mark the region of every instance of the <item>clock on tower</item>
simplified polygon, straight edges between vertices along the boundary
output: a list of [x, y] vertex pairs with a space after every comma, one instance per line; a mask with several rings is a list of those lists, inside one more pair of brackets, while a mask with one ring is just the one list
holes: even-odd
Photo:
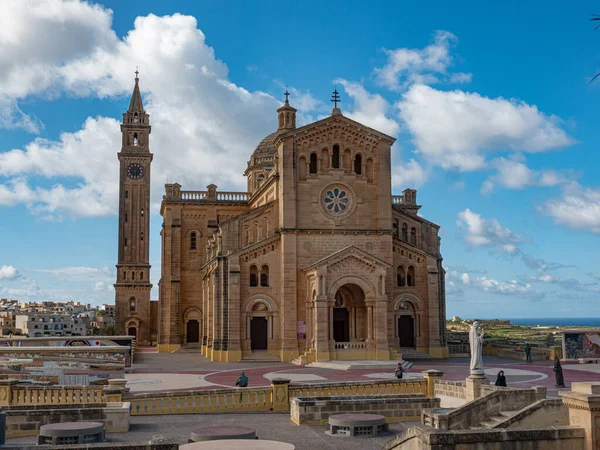
[[136, 71], [135, 83], [128, 110], [124, 113], [121, 126], [122, 138], [122, 147], [118, 155], [120, 163], [119, 196], [118, 248], [117, 279], [115, 285], [115, 324], [117, 335], [134, 335], [139, 345], [151, 344], [151, 335], [150, 293], [152, 286], [150, 282], [149, 244], [150, 171], [153, 156], [149, 151], [149, 137], [151, 130], [149, 116], [144, 110], [139, 87], [138, 71]]

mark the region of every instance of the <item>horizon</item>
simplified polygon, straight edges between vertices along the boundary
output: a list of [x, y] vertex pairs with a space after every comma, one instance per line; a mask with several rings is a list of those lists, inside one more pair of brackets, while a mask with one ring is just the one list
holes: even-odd
[[[245, 191], [245, 164], [261, 139], [276, 129], [276, 112], [288, 89], [301, 126], [329, 115], [331, 91], [340, 91], [342, 114], [398, 139], [392, 149], [392, 193], [397, 196], [404, 188], [416, 188], [420, 215], [440, 225], [441, 250], [446, 270], [446, 316], [491, 316], [508, 308], [517, 319], [538, 319], [539, 310], [552, 312], [544, 319], [580, 319], [596, 309], [600, 298], [600, 266], [593, 248], [600, 248], [600, 182], [593, 168], [600, 165], [595, 136], [599, 117], [593, 99], [600, 95], [600, 80], [590, 83], [600, 64], [600, 34], [589, 21], [596, 5], [588, 0], [564, 10], [563, 2], [553, 1], [524, 9], [514, 0], [495, 6], [493, 23], [480, 23], [490, 8], [472, 0], [459, 9], [445, 3], [400, 5], [390, 1], [349, 6], [344, 2], [262, 2], [251, 6], [236, 0], [226, 9], [217, 2], [153, 1], [125, 5], [115, 0], [95, 2], [53, 0], [52, 15], [36, 0], [28, 7], [18, 0], [9, 0], [0, 10], [0, 123], [0, 273], [0, 296], [20, 301], [79, 301], [97, 306], [116, 302], [113, 284], [116, 280], [119, 125], [134, 86], [134, 72], [139, 67], [139, 85], [152, 127], [150, 151], [154, 154], [150, 227], [151, 299], [159, 298], [161, 217], [158, 210], [166, 181], [179, 182], [184, 190], [200, 190], [212, 182], [222, 191]], [[378, 24], [364, 33], [365, 21]], [[543, 32], [558, 25], [563, 33]]]

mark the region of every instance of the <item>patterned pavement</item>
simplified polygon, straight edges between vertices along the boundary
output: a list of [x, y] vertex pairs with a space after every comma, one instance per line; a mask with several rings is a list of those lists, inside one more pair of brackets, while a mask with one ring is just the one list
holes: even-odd
[[[345, 381], [364, 381], [394, 378], [393, 371], [381, 368], [340, 370], [305, 366], [298, 366], [286, 363], [257, 363], [251, 362], [229, 363], [213, 363], [198, 353], [164, 354], [142, 352], [137, 354], [133, 373], [126, 375], [132, 392], [175, 391], [193, 389], [213, 389], [223, 387], [233, 387], [242, 369], [249, 378], [250, 386], [269, 386], [271, 378], [284, 377], [292, 379], [293, 383], [300, 383], [304, 384]], [[484, 364], [489, 381], [494, 384], [497, 372], [504, 370], [509, 386], [524, 387], [547, 386], [550, 396], [558, 396], [554, 383], [553, 361], [538, 361], [529, 363], [490, 356], [484, 356]], [[443, 371], [445, 380], [464, 380], [468, 375], [468, 366], [469, 362], [467, 358], [417, 360], [408, 373], [408, 378], [419, 377], [422, 370], [435, 369]], [[568, 390], [572, 381], [600, 381], [600, 364], [563, 364], [563, 371]]]

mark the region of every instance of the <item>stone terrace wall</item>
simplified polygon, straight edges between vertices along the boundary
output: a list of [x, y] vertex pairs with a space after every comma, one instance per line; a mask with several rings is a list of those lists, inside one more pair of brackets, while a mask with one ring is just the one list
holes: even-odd
[[517, 414], [494, 426], [494, 428], [506, 428], [510, 429], [523, 428], [530, 428], [554, 426], [565, 426], [569, 425], [569, 416], [567, 406], [563, 404], [562, 399], [545, 399], [534, 403], [523, 409]]
[[446, 410], [424, 410], [422, 419], [423, 423], [437, 429], [450, 430], [467, 430], [473, 426], [478, 426], [483, 421], [492, 416], [498, 415], [502, 411], [514, 411], [519, 410], [546, 397], [546, 387], [536, 387], [531, 389], [519, 389], [505, 388], [497, 389], [483, 397], [470, 402], [450, 412]]
[[[150, 442], [126, 443], [114, 443], [86, 444], [85, 448], [88, 449], [111, 450], [179, 450], [179, 445], [175, 443], [160, 442], [154, 441], [148, 441]], [[81, 450], [81, 444], [77, 444], [75, 445], [56, 445], [52, 446], [48, 445], [24, 445], [15, 446], [7, 445], [1, 448], [25, 450]]]
[[52, 423], [80, 421], [92, 421], [104, 423], [106, 432], [127, 432], [129, 428], [129, 417], [130, 403], [109, 402], [109, 403], [79, 405], [75, 406], [40, 405], [32, 406], [2, 406], [2, 411], [6, 413], [6, 430], [8, 438], [35, 435], [39, 434], [40, 426]]
[[449, 449], [472, 450], [529, 450], [533, 449], [540, 450], [585, 450], [585, 432], [583, 428], [573, 427], [559, 427], [518, 430], [492, 430], [460, 431], [436, 430], [420, 425], [411, 428], [393, 438], [383, 446], [381, 450], [445, 450]]
[[466, 386], [464, 382], [454, 381], [439, 380], [435, 380], [434, 390], [435, 396], [446, 396], [455, 398], [466, 399], [466, 394], [465, 392]]
[[323, 397], [291, 398], [291, 420], [298, 425], [307, 425], [326, 424], [331, 414], [356, 412], [378, 414], [385, 416], [387, 422], [404, 421], [414, 421], [419, 420], [423, 409], [439, 407], [441, 401], [436, 398], [428, 398], [423, 394], [405, 394], [401, 395], [384, 395], [353, 397]]

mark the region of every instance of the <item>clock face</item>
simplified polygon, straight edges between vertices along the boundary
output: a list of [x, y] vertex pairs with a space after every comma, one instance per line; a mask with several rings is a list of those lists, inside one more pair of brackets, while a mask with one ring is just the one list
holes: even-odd
[[144, 170], [142, 166], [139, 164], [130, 164], [127, 169], [127, 173], [130, 178], [133, 179], [138, 179], [142, 178], [144, 174]]

